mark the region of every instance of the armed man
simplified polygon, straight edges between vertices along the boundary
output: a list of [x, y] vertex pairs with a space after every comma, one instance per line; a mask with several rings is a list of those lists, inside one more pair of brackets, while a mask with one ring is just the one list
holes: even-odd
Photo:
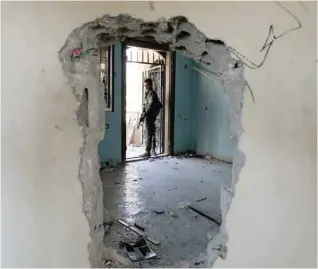
[[145, 91], [145, 95], [143, 107], [143, 111], [139, 121], [138, 127], [143, 121], [145, 124], [146, 134], [146, 138], [145, 153], [140, 156], [143, 157], [148, 157], [148, 158], [152, 155], [156, 155], [155, 149], [156, 145], [156, 141], [155, 132], [156, 131], [155, 124], [156, 119], [159, 115], [160, 111], [163, 106], [159, 100], [157, 93], [154, 91], [152, 79], [148, 78], [144, 80]]

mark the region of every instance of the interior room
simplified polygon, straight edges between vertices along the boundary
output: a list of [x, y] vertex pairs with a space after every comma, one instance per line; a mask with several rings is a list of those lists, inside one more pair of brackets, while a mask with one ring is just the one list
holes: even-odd
[[[107, 127], [104, 140], [100, 141], [99, 150], [101, 165], [100, 175], [103, 184], [105, 217], [104, 222], [105, 233], [104, 240], [105, 246], [114, 249], [121, 258], [117, 266], [158, 267], [197, 267], [203, 264], [200, 255], [205, 252], [208, 241], [218, 234], [222, 219], [220, 205], [220, 194], [221, 184], [229, 184], [231, 179], [232, 161], [235, 144], [230, 137], [228, 110], [225, 94], [220, 83], [209, 69], [179, 52], [174, 52], [156, 43], [142, 40], [131, 40], [124, 43], [117, 43], [110, 48], [104, 48], [109, 58], [114, 60], [102, 65], [115, 72], [114, 82], [104, 86], [112, 89], [106, 94], [115, 100], [106, 100], [105, 104], [113, 102], [114, 106], [110, 111], [105, 110]], [[163, 106], [156, 120], [156, 156], [142, 157], [147, 141], [147, 126], [140, 121], [146, 96], [144, 82], [148, 78], [152, 78], [153, 88]], [[140, 235], [145, 233], [155, 241], [147, 241], [154, 257], [132, 260], [125, 245], [137, 242]]]

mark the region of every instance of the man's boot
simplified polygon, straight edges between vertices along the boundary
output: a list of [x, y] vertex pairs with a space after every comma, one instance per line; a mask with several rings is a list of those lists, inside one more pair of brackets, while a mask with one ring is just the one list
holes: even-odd
[[152, 156], [156, 157], [157, 155], [155, 150], [151, 150], [151, 156]]

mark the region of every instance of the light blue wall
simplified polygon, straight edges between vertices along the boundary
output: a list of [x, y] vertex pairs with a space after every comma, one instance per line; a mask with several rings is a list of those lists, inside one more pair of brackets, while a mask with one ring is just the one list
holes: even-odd
[[121, 92], [122, 88], [121, 63], [121, 57], [122, 45], [118, 42], [114, 47], [114, 70], [115, 74], [114, 81], [114, 112], [106, 112], [106, 123], [109, 124], [109, 129], [105, 130], [105, 135], [104, 139], [100, 142], [99, 147], [99, 154], [101, 162], [105, 162], [110, 160], [114, 160], [120, 162], [122, 161], [121, 152], [121, 105], [122, 96]]
[[[197, 154], [204, 155], [208, 153], [215, 157], [223, 160], [232, 161], [235, 147], [234, 141], [230, 138], [229, 127], [228, 105], [225, 93], [217, 81], [194, 70], [195, 74], [194, 83], [197, 86], [193, 89], [196, 93], [194, 105], [192, 109], [194, 113], [195, 117], [193, 129], [195, 129], [196, 150]], [[203, 68], [201, 65], [196, 63], [195, 66], [201, 69]]]
[[[194, 96], [194, 92], [192, 88], [193, 84], [193, 72], [191, 68], [193, 64], [192, 60], [176, 52], [175, 83], [175, 105], [174, 124], [175, 128], [174, 135], [174, 153], [177, 153], [189, 150], [195, 151], [195, 140], [193, 136], [193, 131], [192, 124], [193, 120], [192, 105]], [[189, 66], [186, 70], [185, 66]]]

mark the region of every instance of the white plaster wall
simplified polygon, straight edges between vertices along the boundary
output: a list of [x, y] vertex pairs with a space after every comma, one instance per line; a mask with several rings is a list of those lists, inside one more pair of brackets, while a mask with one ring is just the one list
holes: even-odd
[[[295, 25], [294, 21], [273, 2], [220, 2], [155, 2], [153, 11], [147, 2], [101, 2], [97, 3], [79, 2], [2, 2], [2, 222], [2, 266], [33, 267], [89, 267], [87, 248], [89, 239], [87, 222], [81, 210], [81, 186], [77, 178], [79, 162], [80, 133], [73, 119], [75, 101], [64, 80], [57, 53], [71, 30], [83, 23], [105, 14], [129, 13], [147, 20], [153, 20], [163, 16], [184, 15], [209, 37], [214, 38], [219, 37], [255, 62], [261, 61], [262, 55], [259, 51], [266, 37], [270, 23], [274, 25], [278, 33]], [[299, 2], [284, 3], [301, 21], [303, 28], [283, 37], [275, 42], [263, 67], [257, 70], [246, 69], [246, 77], [254, 92], [257, 103], [252, 103], [247, 91], [243, 122], [245, 132], [239, 146], [246, 155], [246, 165], [242, 172], [233, 205], [228, 218], [229, 244], [229, 255], [226, 261], [219, 260], [215, 265], [222, 267], [295, 267], [316, 266], [316, 189], [316, 3], [307, 1], [304, 8]]]

